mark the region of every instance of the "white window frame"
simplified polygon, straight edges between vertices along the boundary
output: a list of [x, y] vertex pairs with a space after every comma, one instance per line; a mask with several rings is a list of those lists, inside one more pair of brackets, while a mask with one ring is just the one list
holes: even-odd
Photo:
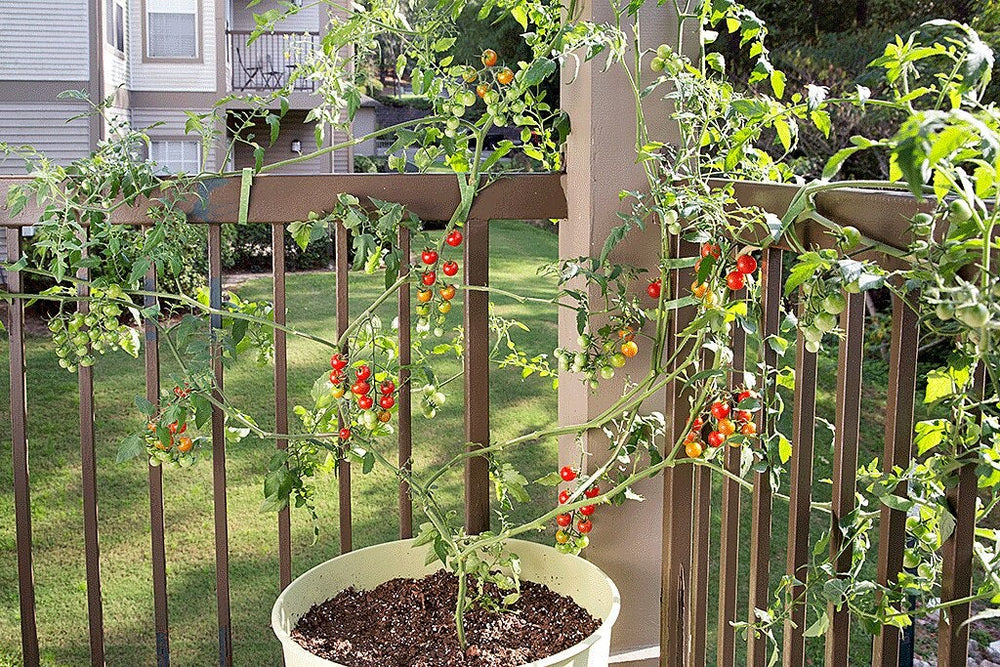
[[[166, 138], [162, 139], [152, 138], [149, 144], [149, 159], [157, 165], [157, 173], [164, 174], [172, 174], [182, 172], [191, 174], [200, 172], [202, 161], [202, 149], [201, 142], [197, 140], [174, 138]], [[176, 158], [179, 151], [179, 159]]]
[[[203, 58], [201, 41], [202, 31], [201, 0], [143, 0], [143, 33], [144, 37], [143, 54], [144, 60], [153, 61], [180, 62], [199, 62]], [[193, 39], [194, 53], [189, 55], [155, 55], [153, 48], [156, 43], [150, 24], [150, 14], [168, 14], [189, 15], [193, 16]]]

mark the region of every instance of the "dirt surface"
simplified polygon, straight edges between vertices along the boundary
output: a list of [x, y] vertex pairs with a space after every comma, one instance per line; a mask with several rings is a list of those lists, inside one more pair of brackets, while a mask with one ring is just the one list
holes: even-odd
[[458, 642], [454, 622], [454, 611], [457, 598], [457, 578], [443, 570], [422, 579], [393, 579], [369, 591], [345, 590], [332, 599], [315, 606], [303, 616], [292, 633], [292, 638], [312, 653], [349, 666], [472, 667], [510, 667], [541, 659], [575, 645], [596, 631], [601, 623], [570, 599], [538, 584], [522, 580], [521, 598], [504, 613], [475, 608], [466, 614], [465, 623], [468, 648], [462, 652]]

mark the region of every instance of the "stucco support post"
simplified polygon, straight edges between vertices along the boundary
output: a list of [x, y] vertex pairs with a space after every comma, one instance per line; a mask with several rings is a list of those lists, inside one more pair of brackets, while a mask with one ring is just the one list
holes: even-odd
[[[560, 257], [599, 256], [610, 229], [621, 222], [616, 214], [631, 205], [618, 199], [622, 190], [648, 190], [643, 169], [636, 164], [634, 99], [626, 77], [618, 65], [603, 73], [604, 55], [576, 68], [576, 63], [568, 58], [562, 70], [562, 106], [571, 116], [572, 130], [568, 141], [566, 187], [569, 216], [560, 233]], [[663, 479], [654, 478], [639, 484], [635, 490], [646, 498], [643, 503], [629, 502], [623, 507], [600, 507], [595, 514], [591, 546], [583, 553], [613, 578], [622, 594], [622, 612], [613, 634], [612, 653], [630, 665], [655, 665], [659, 634]], [[612, 381], [604, 381], [596, 394], [582, 384], [578, 374], [561, 373], [559, 395], [560, 424], [582, 423], [603, 411], [623, 391], [625, 371], [640, 376], [647, 372], [650, 363], [648, 344]], [[649, 2], [639, 11], [643, 48], [673, 42], [678, 19], [672, 5]], [[634, 233], [611, 254], [613, 260], [653, 269], [658, 261], [659, 229], [649, 229], [643, 234]], [[645, 99], [644, 110], [651, 136], [673, 140], [678, 136], [669, 117], [670, 107], [657, 94]], [[615, 20], [608, 0], [582, 0], [582, 18], [599, 24]], [[575, 313], [561, 308], [559, 316], [560, 346], [577, 350]], [[591, 466], [607, 458], [608, 442], [604, 434], [592, 432], [583, 440]], [[560, 465], [578, 463], [580, 449], [573, 436], [566, 436], [559, 443]], [[648, 410], [665, 410], [665, 394], [648, 401]], [[646, 57], [641, 75], [644, 85], [653, 79]]]

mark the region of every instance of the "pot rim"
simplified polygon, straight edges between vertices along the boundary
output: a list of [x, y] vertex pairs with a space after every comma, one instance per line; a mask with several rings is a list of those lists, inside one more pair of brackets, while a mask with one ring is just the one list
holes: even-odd
[[[591, 568], [600, 574], [610, 589], [612, 600], [607, 618], [603, 620], [597, 629], [582, 641], [560, 652], [539, 660], [524, 664], [522, 667], [546, 667], [566, 659], [595, 644], [615, 623], [619, 614], [621, 603], [620, 592], [612, 579], [592, 562], [577, 556], [584, 568]], [[295, 579], [278, 596], [272, 608], [271, 619], [271, 628], [284, 648], [292, 647], [295, 651], [316, 659], [325, 660], [331, 665], [341, 664], [320, 657], [310, 652], [292, 639], [289, 633], [282, 628], [280, 611], [283, 605], [285, 596], [298, 579], [344, 556], [377, 550], [389, 544], [412, 543], [414, 538], [403, 540], [395, 540], [364, 547], [338, 556], [318, 564]], [[553, 547], [539, 543], [516, 539], [509, 539], [508, 543], [514, 545], [526, 545], [530, 548], [550, 549], [556, 551]]]

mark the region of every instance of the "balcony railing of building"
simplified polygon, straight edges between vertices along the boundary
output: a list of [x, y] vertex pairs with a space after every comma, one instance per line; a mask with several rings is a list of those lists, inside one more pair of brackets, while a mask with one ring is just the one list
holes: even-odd
[[[798, 336], [787, 529], [771, 506], [774, 495], [767, 473], [756, 473], [746, 498], [737, 482], [729, 478], [714, 486], [709, 468], [682, 465], [665, 472], [660, 645], [661, 665], [705, 665], [712, 634], [717, 664], [732, 667], [743, 653], [750, 665], [768, 665], [764, 639], [741, 636], [734, 624], [767, 607], [776, 573], [798, 574], [810, 557], [810, 501], [822, 485], [813, 468], [814, 456], [832, 456], [832, 517], [846, 516], [856, 508], [856, 474], [860, 440], [863, 339], [866, 331], [864, 295], [850, 294], [839, 324], [845, 332], [837, 356], [836, 438], [826, 453], [816, 442], [818, 362]], [[406, 175], [259, 176], [248, 212], [248, 223], [270, 226], [273, 243], [273, 295], [275, 320], [282, 325], [286, 317], [284, 242], [287, 224], [335, 206], [339, 193], [397, 201], [425, 220], [447, 219], [460, 201], [456, 180], [448, 174]], [[41, 656], [36, 625], [28, 455], [27, 412], [34, 402], [25, 381], [25, 299], [10, 298], [10, 400], [22, 653], [25, 665], [38, 665]], [[940, 549], [945, 563], [937, 652], [939, 665], [965, 665], [968, 644], [976, 491], [974, 464], [966, 464], [949, 496], [956, 528]], [[568, 212], [560, 174], [513, 175], [493, 183], [479, 195], [469, 217], [464, 261], [466, 286], [488, 285], [490, 220], [505, 218], [564, 218]], [[913, 429], [919, 329], [916, 314], [894, 297], [882, 460], [885, 467], [904, 466], [913, 456]], [[83, 520], [92, 665], [104, 665], [105, 655], [98, 520], [93, 370], [79, 369]], [[868, 237], [894, 247], [905, 247], [909, 234], [906, 220], [918, 210], [917, 201], [903, 194], [869, 191], [841, 191], [818, 194], [817, 207], [826, 218], [854, 223]], [[489, 443], [489, 305], [486, 291], [472, 289], [465, 298], [465, 443]], [[216, 596], [220, 665], [232, 665], [233, 636], [261, 630], [231, 627], [225, 438], [220, 413], [212, 416], [216, 588], [204, 594]], [[153, 615], [151, 631], [130, 641], [155, 647], [159, 665], [169, 665], [170, 634], [161, 467], [148, 468]], [[222, 302], [221, 227], [236, 220], [240, 197], [239, 178], [207, 183], [201, 203], [188, 215], [190, 223], [208, 225], [208, 269], [212, 304]], [[883, 505], [878, 520], [882, 533], [877, 556], [880, 581], [893, 580], [903, 570], [907, 528], [907, 512]], [[465, 468], [466, 528], [474, 533], [489, 528], [491, 488], [486, 460], [470, 457]], [[791, 248], [780, 243], [764, 250], [762, 260], [763, 334], [777, 334], [784, 258]], [[846, 665], [853, 623], [846, 607], [831, 609], [825, 640], [827, 666]], [[739, 202], [781, 214], [786, 209], [796, 188], [742, 182], [735, 187]], [[338, 332], [347, 327], [349, 234], [341, 223], [336, 230], [336, 319]], [[273, 400], [278, 432], [288, 427], [286, 333], [276, 329]], [[783, 664], [792, 667], [806, 665], [806, 610], [798, 606], [785, 628]], [[279, 554], [275, 593], [289, 584], [293, 573], [288, 509], [277, 516], [274, 535]], [[903, 644], [899, 627], [884, 626], [872, 639], [872, 665], [897, 667]], [[145, 395], [154, 402], [159, 398], [161, 370], [156, 326], [146, 322]], [[352, 486], [349, 463], [340, 462], [340, 550], [352, 549]], [[400, 461], [413, 457], [410, 390], [405, 375], [400, 378], [398, 441]], [[405, 283], [398, 291], [399, 351], [402, 366], [410, 362], [411, 287]], [[30, 225], [39, 212], [27, 210], [14, 219], [0, 212], [10, 262], [23, 255], [21, 227]], [[676, 431], [686, 422], [682, 387], [668, 388], [664, 413]], [[404, 487], [391, 492], [399, 501], [399, 537], [412, 536], [414, 512]], [[115, 223], [139, 226], [148, 225], [145, 202], [116, 211]], [[808, 242], [823, 246], [833, 243], [818, 224], [807, 223], [799, 231]], [[741, 465], [739, 449], [729, 447], [724, 466], [736, 477]], [[833, 579], [852, 566], [849, 549], [837, 557]], [[10, 293], [22, 292], [23, 277], [15, 270], [8, 276]], [[410, 232], [401, 227], [398, 242], [405, 256], [410, 253]], [[788, 545], [785, 563], [772, 562], [772, 546]], [[674, 285], [690, 285], [692, 269], [679, 269]], [[734, 340], [735, 364], [746, 361], [744, 343]], [[0, 202], [18, 178], [0, 179]], [[680, 328], [691, 314], [681, 311], [673, 325]], [[224, 368], [215, 364], [216, 381], [222, 386]], [[741, 535], [741, 518], [750, 518], [748, 534]], [[150, 272], [146, 285], [154, 290], [157, 276]], [[710, 600], [710, 588], [717, 583], [718, 599]], [[773, 425], [757, 422], [762, 434]], [[658, 631], [649, 623], [651, 641]]]
[[[250, 42], [251, 31], [230, 30], [228, 34], [230, 54], [231, 86], [233, 91], [273, 91], [281, 89], [287, 84], [292, 73], [319, 44], [319, 32], [279, 32], [265, 33]], [[316, 85], [312, 79], [303, 77], [295, 80], [293, 91], [313, 91]]]

